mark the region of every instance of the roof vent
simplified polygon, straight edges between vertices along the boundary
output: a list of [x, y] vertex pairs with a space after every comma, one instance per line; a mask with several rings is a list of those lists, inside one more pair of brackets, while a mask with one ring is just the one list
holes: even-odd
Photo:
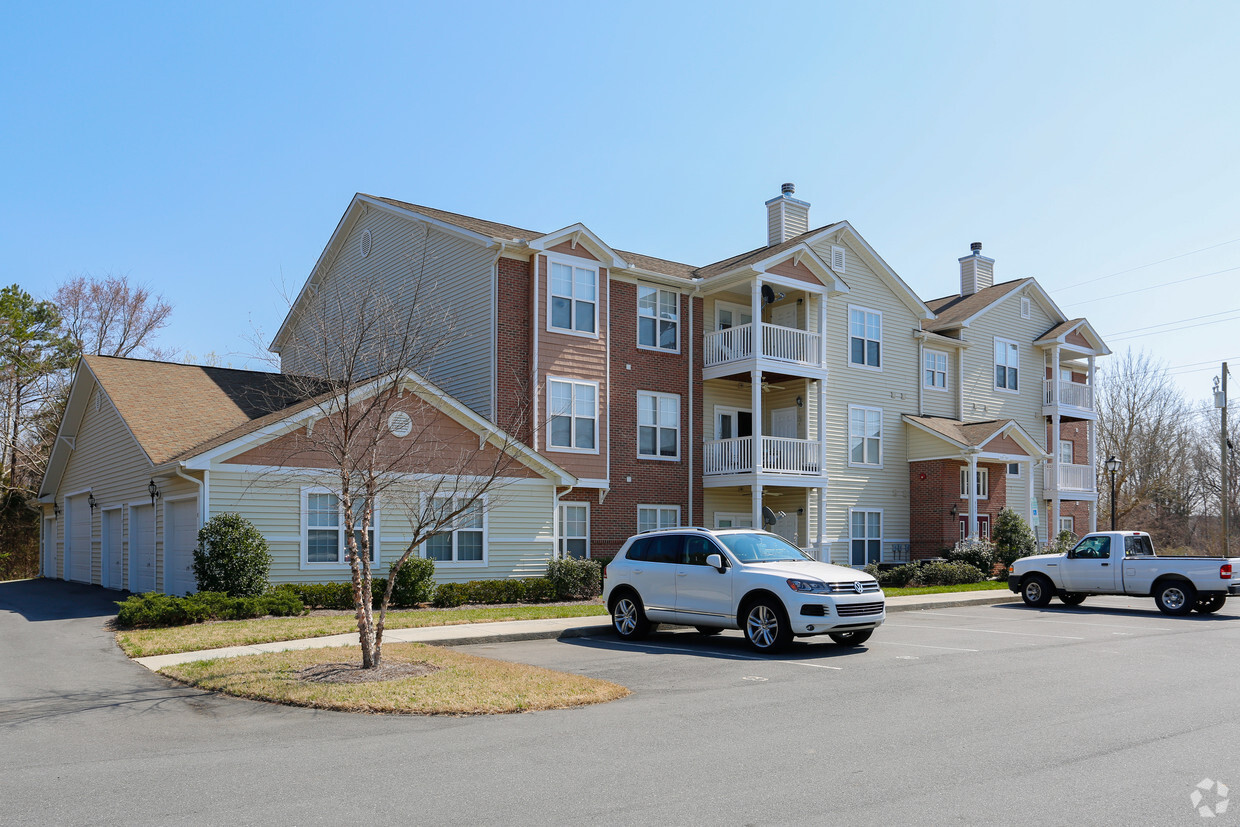
[[795, 187], [793, 183], [783, 183], [781, 187], [781, 195], [766, 202], [768, 217], [768, 246], [775, 246], [809, 230], [808, 219], [809, 203], [794, 198]]
[[959, 259], [961, 276], [961, 296], [969, 296], [994, 285], [994, 260], [981, 255], [982, 242], [973, 242], [970, 246], [971, 254]]
[[372, 250], [372, 244], [373, 244], [371, 231], [368, 229], [362, 233], [360, 243], [360, 252], [362, 257], [364, 258], [368, 257]]
[[970, 244], [970, 249], [973, 254], [980, 254], [983, 246], [981, 242], [974, 242]]
[[792, 183], [783, 183], [781, 186], [781, 193], [790, 195], [795, 192], [795, 185]]

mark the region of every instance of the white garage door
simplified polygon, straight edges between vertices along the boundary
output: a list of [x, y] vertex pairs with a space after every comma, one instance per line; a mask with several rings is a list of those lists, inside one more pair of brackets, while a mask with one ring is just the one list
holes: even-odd
[[119, 589], [123, 588], [122, 565], [123, 548], [122, 550], [121, 509], [104, 510], [101, 515], [102, 525], [102, 586], [112, 589]]
[[91, 510], [88, 503], [88, 494], [66, 498], [66, 513], [69, 529], [69, 542], [66, 550], [69, 560], [67, 570], [67, 579], [85, 583], [91, 583]]
[[153, 508], [148, 505], [130, 507], [129, 535], [130, 553], [130, 590], [136, 593], [150, 592], [155, 590], [155, 559], [152, 520]]
[[198, 523], [197, 516], [197, 504], [195, 499], [185, 499], [166, 503], [165, 518], [167, 522], [165, 540], [165, 594], [181, 595], [196, 591], [196, 581], [192, 569], [194, 548], [197, 544]]

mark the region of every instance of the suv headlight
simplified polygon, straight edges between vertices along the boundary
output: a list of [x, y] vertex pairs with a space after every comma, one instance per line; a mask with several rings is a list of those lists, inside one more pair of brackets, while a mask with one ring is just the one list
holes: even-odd
[[831, 593], [831, 587], [827, 584], [821, 581], [800, 579], [787, 579], [786, 582], [793, 591], [806, 593], [825, 594]]

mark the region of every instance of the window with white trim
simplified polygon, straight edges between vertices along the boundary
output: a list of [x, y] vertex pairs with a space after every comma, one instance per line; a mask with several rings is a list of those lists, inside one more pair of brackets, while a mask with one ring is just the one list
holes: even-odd
[[1007, 463], [1007, 476], [1010, 478], [1019, 477], [1021, 472], [1021, 467], [1020, 463]]
[[486, 519], [484, 498], [479, 498], [469, 505], [465, 505], [469, 498], [462, 496], [436, 496], [429, 502], [430, 512], [438, 517], [460, 510], [445, 526], [444, 530], [428, 537], [423, 546], [423, 556], [436, 562], [484, 564], [487, 558], [486, 539]]
[[560, 504], [559, 517], [559, 552], [563, 558], [587, 559], [589, 555], [589, 508], [587, 503]]
[[879, 466], [882, 461], [882, 409], [849, 406], [849, 464]]
[[678, 337], [679, 323], [679, 294], [674, 291], [639, 285], [637, 287], [638, 347], [677, 352], [679, 347]]
[[849, 360], [851, 364], [879, 369], [881, 369], [882, 313], [863, 308], [849, 307], [850, 327], [850, 339]]
[[638, 456], [646, 458], [679, 459], [680, 399], [679, 395], [649, 392], [637, 392], [638, 412]]
[[[348, 536], [343, 506], [337, 494], [327, 489], [303, 489], [302, 507], [303, 519], [303, 563], [308, 566], [331, 566], [346, 565], [348, 561]], [[363, 497], [355, 497], [352, 505], [355, 533], [359, 552], [364, 544], [361, 529], [366, 501]], [[372, 513], [366, 536], [370, 560], [376, 561], [375, 534], [378, 517], [378, 507]]]
[[598, 269], [550, 261], [548, 324], [550, 329], [593, 335], [597, 332], [597, 319]]
[[637, 511], [637, 527], [638, 533], [659, 529], [670, 528], [677, 528], [680, 524], [680, 506], [652, 505], [639, 505]]
[[882, 511], [850, 510], [850, 566], [860, 566], [880, 562], [882, 539]]
[[1058, 459], [1059, 463], [1065, 465], [1071, 465], [1073, 458], [1073, 442], [1070, 440], [1059, 440]]
[[598, 386], [591, 382], [548, 379], [548, 431], [547, 444], [550, 449], [597, 452], [597, 408]]
[[[988, 499], [989, 470], [984, 468], [976, 468], [977, 484], [977, 495], [978, 499]], [[961, 498], [969, 498], [968, 475], [968, 466], [960, 467], [960, 484]]]
[[923, 381], [926, 388], [947, 390], [948, 354], [941, 351], [925, 350]]
[[995, 388], [1015, 391], [1019, 390], [1018, 378], [1019, 370], [1019, 348], [1017, 343], [996, 337], [994, 341], [995, 359]]
[[1074, 518], [1071, 516], [1063, 516], [1061, 515], [1059, 519], [1059, 531], [1061, 532], [1065, 531], [1074, 533]]

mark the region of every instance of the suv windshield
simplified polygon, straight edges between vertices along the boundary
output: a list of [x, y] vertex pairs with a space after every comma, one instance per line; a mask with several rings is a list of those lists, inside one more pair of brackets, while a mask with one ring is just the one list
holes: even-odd
[[720, 534], [715, 538], [727, 547], [741, 563], [813, 560], [813, 559], [782, 538], [774, 535], [755, 533]]

